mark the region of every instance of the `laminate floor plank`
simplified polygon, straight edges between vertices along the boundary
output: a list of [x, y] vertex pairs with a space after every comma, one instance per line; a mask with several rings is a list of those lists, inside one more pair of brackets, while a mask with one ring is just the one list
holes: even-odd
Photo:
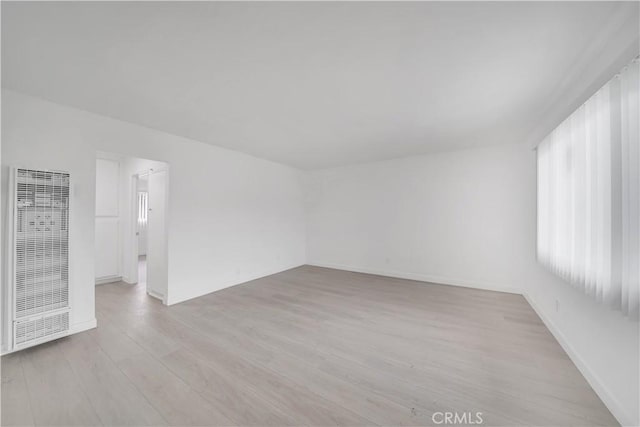
[[[138, 314], [125, 313], [116, 321], [111, 308], [103, 307], [102, 311], [106, 325], [104, 330], [99, 326], [93, 334], [93, 339], [111, 359], [124, 375], [142, 394], [169, 425], [205, 425], [218, 426], [235, 425], [233, 421], [224, 416], [220, 407], [205, 399], [195, 390], [161, 363], [160, 359], [164, 353], [154, 354], [155, 348], [147, 344], [154, 339], [165, 340], [169, 339], [148, 326], [147, 334], [143, 334], [144, 330]], [[129, 336], [127, 320], [131, 321], [131, 328], [135, 331]], [[134, 337], [141, 337], [144, 335], [144, 343], [137, 343]]]
[[432, 417], [436, 412], [482, 413], [484, 425], [589, 426], [618, 424], [526, 301], [517, 295], [305, 266], [225, 289], [168, 308], [147, 295], [143, 285], [110, 284], [96, 287], [97, 329], [2, 358], [2, 421], [19, 425], [129, 425], [362, 426], [369, 425], [400, 426], [434, 425]]
[[181, 426], [229, 426], [235, 423], [223, 415], [219, 408], [204, 399], [201, 395], [168, 369], [160, 362], [148, 355], [144, 354], [125, 359], [117, 364], [123, 372], [136, 386], [167, 421], [170, 425]]
[[0, 424], [4, 426], [33, 426], [35, 425], [30, 405], [30, 399], [28, 390], [22, 367], [22, 353], [15, 353], [3, 357], [1, 369], [2, 384], [1, 403], [1, 420]]
[[227, 370], [220, 371], [203, 359], [186, 350], [182, 349], [162, 357], [162, 363], [170, 370], [181, 378], [195, 390], [199, 392], [204, 398], [219, 405], [221, 412], [237, 425], [256, 426], [293, 426], [300, 423], [293, 417], [288, 415], [280, 410], [234, 374], [230, 374]]
[[30, 397], [30, 405], [35, 423], [39, 426], [96, 426], [103, 425], [82, 387], [79, 379], [62, 353], [61, 347], [69, 343], [70, 338], [65, 338], [21, 351], [23, 369]]
[[60, 347], [71, 367], [80, 379], [82, 387], [103, 424], [109, 426], [159, 426], [168, 424], [158, 411], [149, 403], [145, 397], [102, 350], [88, 334], [78, 334], [69, 338], [69, 342]]

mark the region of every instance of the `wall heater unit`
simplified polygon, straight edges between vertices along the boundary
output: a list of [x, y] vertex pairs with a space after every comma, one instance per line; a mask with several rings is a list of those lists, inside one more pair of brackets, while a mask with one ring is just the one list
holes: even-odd
[[48, 341], [68, 334], [70, 321], [69, 280], [69, 212], [70, 175], [64, 172], [15, 168], [12, 172], [13, 234], [10, 268], [12, 286], [9, 287], [12, 318], [12, 329], [10, 349], [15, 350]]

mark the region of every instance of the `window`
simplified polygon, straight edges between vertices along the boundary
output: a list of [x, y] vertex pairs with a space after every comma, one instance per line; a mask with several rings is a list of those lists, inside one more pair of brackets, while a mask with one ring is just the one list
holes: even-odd
[[539, 261], [552, 271], [599, 301], [605, 302], [633, 317], [638, 317], [640, 278], [640, 196], [639, 97], [640, 67], [636, 58], [543, 140], [538, 147], [538, 233], [537, 248]]
[[147, 223], [148, 207], [148, 192], [138, 192], [138, 225], [142, 227], [146, 227]]

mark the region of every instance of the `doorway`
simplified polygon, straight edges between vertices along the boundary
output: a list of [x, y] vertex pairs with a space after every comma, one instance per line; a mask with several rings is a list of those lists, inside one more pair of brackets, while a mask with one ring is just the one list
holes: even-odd
[[137, 202], [136, 205], [137, 214], [136, 226], [138, 265], [138, 278], [137, 283], [142, 286], [147, 287], [147, 247], [148, 225], [148, 194], [148, 183], [149, 173], [145, 172], [138, 175], [136, 193]]
[[166, 221], [168, 205], [168, 168], [150, 168], [131, 176], [135, 186], [135, 202], [134, 206], [135, 228], [134, 245], [136, 249], [132, 254], [137, 267], [137, 284], [146, 286], [146, 292], [151, 296], [159, 299], [166, 303], [167, 287], [167, 254]]
[[167, 217], [168, 203], [169, 167], [168, 163], [138, 158], [125, 157], [107, 153], [98, 153], [96, 171], [96, 284], [114, 283], [121, 282], [139, 287], [140, 291], [166, 303], [168, 289]]

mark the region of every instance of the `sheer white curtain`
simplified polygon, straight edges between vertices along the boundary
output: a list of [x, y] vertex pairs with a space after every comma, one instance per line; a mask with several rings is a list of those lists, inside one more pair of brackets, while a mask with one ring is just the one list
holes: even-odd
[[631, 316], [637, 318], [640, 304], [640, 117], [639, 101], [640, 67], [636, 58], [543, 140], [538, 147], [538, 258], [541, 263], [563, 278], [599, 301], [605, 302]]

